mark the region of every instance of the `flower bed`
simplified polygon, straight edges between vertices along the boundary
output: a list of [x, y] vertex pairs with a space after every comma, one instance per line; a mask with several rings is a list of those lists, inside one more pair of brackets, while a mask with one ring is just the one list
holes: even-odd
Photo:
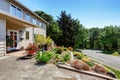
[[[101, 74], [106, 75], [112, 77], [116, 78], [114, 77], [116, 77], [114, 73], [115, 72], [111, 72], [113, 71], [107, 69], [107, 67], [105, 67], [105, 66], [101, 64], [96, 62], [89, 57], [80, 52], [73, 52], [72, 49], [68, 50], [70, 49], [66, 49], [63, 47], [59, 47], [52, 49], [52, 51], [43, 52], [39, 51], [36, 55], [36, 59], [37, 63], [46, 63], [50, 62], [56, 64], [60, 63], [61, 64], [68, 64], [72, 66], [70, 67], [72, 67], [79, 70], [83, 70], [90, 71]], [[71, 57], [72, 55], [74, 56], [74, 60], [71, 61]]]

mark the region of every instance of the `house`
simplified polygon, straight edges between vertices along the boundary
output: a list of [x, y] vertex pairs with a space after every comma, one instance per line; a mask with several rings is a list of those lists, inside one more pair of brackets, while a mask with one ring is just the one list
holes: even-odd
[[44, 35], [42, 36], [46, 37], [46, 25], [49, 23], [47, 22], [43, 19], [30, 10], [26, 7], [16, 0], [0, 0], [0, 55], [5, 55], [6, 53], [6, 35], [7, 35], [14, 40], [13, 44], [14, 45], [10, 46], [9, 50], [12, 50], [19, 49], [23, 47], [25, 48], [29, 43], [34, 43], [34, 35], [37, 34]]

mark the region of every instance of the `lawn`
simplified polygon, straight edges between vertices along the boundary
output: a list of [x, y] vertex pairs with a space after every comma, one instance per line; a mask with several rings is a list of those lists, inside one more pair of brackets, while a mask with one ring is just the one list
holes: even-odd
[[105, 65], [104, 64], [105, 67], [112, 71], [116, 74], [117, 79], [120, 79], [120, 71], [117, 70], [109, 66]]

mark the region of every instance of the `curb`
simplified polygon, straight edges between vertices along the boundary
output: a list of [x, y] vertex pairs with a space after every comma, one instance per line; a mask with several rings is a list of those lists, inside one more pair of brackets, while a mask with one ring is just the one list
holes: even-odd
[[55, 65], [59, 68], [70, 70], [75, 72], [84, 74], [97, 77], [102, 78], [108, 80], [117, 80], [117, 79], [109, 77], [110, 76], [107, 76], [100, 74], [88, 71], [78, 70], [68, 66], [62, 65]]

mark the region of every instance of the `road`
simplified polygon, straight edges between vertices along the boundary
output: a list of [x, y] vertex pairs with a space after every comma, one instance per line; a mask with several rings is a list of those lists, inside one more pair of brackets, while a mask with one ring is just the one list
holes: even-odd
[[102, 51], [98, 50], [82, 50], [82, 52], [88, 56], [90, 56], [92, 58], [96, 59], [96, 60], [101, 62], [102, 63], [112, 67], [120, 71], [120, 57], [116, 56], [109, 55], [103, 54], [102, 55]]

